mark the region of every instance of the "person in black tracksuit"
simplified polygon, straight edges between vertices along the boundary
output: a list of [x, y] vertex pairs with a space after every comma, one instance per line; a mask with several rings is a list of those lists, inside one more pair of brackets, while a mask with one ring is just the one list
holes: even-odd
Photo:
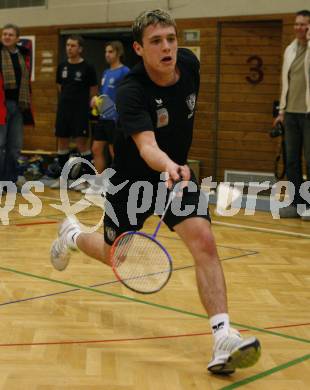
[[[91, 98], [97, 94], [98, 89], [96, 72], [93, 66], [88, 63], [82, 56], [83, 44], [83, 39], [79, 36], [72, 35], [66, 40], [66, 46], [67, 60], [59, 64], [57, 69], [56, 80], [59, 93], [59, 97], [56, 118], [55, 132], [58, 142], [58, 160], [62, 169], [69, 157], [69, 145], [71, 137], [75, 139], [76, 146], [81, 156], [90, 161], [92, 158], [88, 143], [89, 133], [89, 120], [90, 102]], [[56, 183], [54, 188], [58, 188]]]

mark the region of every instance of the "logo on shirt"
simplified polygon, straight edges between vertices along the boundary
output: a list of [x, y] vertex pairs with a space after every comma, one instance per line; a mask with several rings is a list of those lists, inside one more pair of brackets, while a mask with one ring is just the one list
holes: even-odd
[[196, 95], [197, 94], [193, 93], [186, 98], [186, 102], [188, 107], [190, 111], [190, 114], [188, 114], [188, 119], [189, 119], [193, 116], [194, 112], [194, 110], [196, 102]]
[[81, 80], [82, 74], [82, 72], [78, 71], [75, 73], [75, 77], [74, 80], [77, 81], [83, 81]]
[[62, 78], [64, 79], [68, 77], [68, 70], [66, 65], [63, 69], [62, 74]]
[[155, 97], [155, 101], [158, 107], [163, 105], [163, 100], [159, 98], [160, 99], [156, 99]]
[[165, 108], [161, 108], [156, 111], [157, 113], [157, 128], [159, 128], [167, 126], [169, 122], [169, 114], [167, 109]]

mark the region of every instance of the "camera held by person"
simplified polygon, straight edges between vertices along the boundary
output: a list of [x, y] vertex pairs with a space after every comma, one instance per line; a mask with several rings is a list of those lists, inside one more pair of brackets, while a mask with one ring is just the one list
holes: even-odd
[[274, 138], [280, 136], [284, 136], [284, 127], [282, 122], [277, 122], [274, 126], [270, 131], [270, 137]]

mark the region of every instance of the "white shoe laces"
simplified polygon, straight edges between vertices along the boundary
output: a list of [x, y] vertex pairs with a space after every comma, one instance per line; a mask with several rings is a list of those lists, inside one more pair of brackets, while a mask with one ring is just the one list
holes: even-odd
[[242, 342], [243, 340], [240, 334], [236, 330], [232, 329], [231, 329], [228, 335], [221, 337], [216, 343], [214, 349], [214, 354], [219, 355], [217, 354], [225, 353], [229, 353], [239, 346]]

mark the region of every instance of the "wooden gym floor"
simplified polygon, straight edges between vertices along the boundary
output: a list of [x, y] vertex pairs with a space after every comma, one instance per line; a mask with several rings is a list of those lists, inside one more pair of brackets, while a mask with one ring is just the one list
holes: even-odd
[[[0, 224], [0, 390], [47, 390], [54, 389], [95, 390], [168, 390], [233, 389], [241, 387], [245, 389], [300, 390], [310, 389], [310, 223], [299, 220], [273, 220], [268, 213], [257, 212], [253, 217], [244, 216], [242, 211], [235, 217], [226, 218], [213, 215], [213, 228], [228, 287], [230, 313], [234, 326], [242, 331], [244, 335], [257, 334], [262, 344], [262, 358], [255, 367], [239, 371], [229, 377], [218, 377], [208, 374], [206, 367], [211, 354], [212, 342], [208, 321], [198, 298], [192, 259], [178, 237], [163, 226], [159, 237], [173, 255], [175, 270], [169, 283], [160, 293], [146, 296], [131, 293], [116, 281], [110, 269], [80, 253], [74, 254], [67, 271], [56, 272], [49, 263], [49, 247], [56, 234], [57, 224], [64, 215], [49, 204], [59, 202], [59, 190], [47, 190], [39, 195], [43, 205], [40, 215], [33, 217], [21, 217], [18, 206], [28, 202], [19, 195], [14, 208], [9, 214], [9, 225]], [[101, 218], [102, 210], [94, 205], [79, 213], [79, 220], [86, 224], [95, 225]], [[157, 220], [154, 216], [147, 221], [145, 230], [151, 232]], [[73, 202], [81, 198], [80, 194], [71, 192], [70, 197]]]

